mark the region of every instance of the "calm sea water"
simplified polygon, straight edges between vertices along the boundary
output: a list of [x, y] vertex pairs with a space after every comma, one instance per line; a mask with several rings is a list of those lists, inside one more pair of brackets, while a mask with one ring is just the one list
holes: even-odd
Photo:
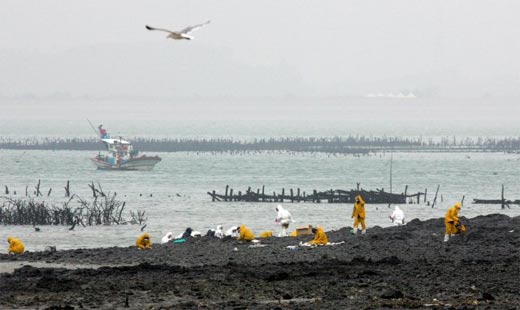
[[[240, 154], [178, 153], [143, 153], [162, 156], [163, 160], [152, 171], [140, 172], [97, 171], [89, 159], [96, 152], [60, 151], [28, 151], [0, 150], [0, 186], [8, 185], [12, 197], [15, 190], [18, 198], [24, 196], [27, 185], [32, 192], [39, 179], [44, 195], [52, 187], [52, 194], [39, 199], [57, 203], [64, 202], [64, 187], [70, 179], [72, 191], [85, 199], [92, 200], [89, 182], [100, 183], [105, 192], [117, 192], [117, 196], [127, 203], [126, 210], [145, 210], [148, 217], [146, 231], [152, 233], [152, 241], [158, 242], [168, 230], [177, 235], [189, 226], [204, 233], [219, 224], [227, 227], [244, 223], [256, 233], [266, 230], [279, 230], [274, 222], [276, 203], [212, 202], [207, 192], [214, 190], [222, 193], [227, 184], [236, 191], [245, 191], [249, 185], [255, 190], [264, 184], [267, 192], [281, 192], [281, 188], [299, 188], [303, 191], [355, 188], [358, 181], [364, 189], [383, 188], [389, 190], [390, 153], [359, 157], [303, 153], [262, 153]], [[501, 184], [505, 184], [505, 196], [510, 199], [520, 199], [520, 155], [495, 153], [462, 154], [458, 153], [392, 153], [393, 170], [392, 191], [401, 193], [407, 184], [409, 193], [428, 190], [428, 200], [432, 202], [436, 187], [440, 185], [438, 203], [434, 208], [421, 204], [402, 205], [408, 220], [442, 217], [450, 206], [465, 196], [465, 202], [461, 215], [468, 217], [499, 212], [512, 216], [520, 215], [520, 207], [516, 206], [503, 210], [497, 205], [471, 205], [472, 198], [500, 199]], [[0, 240], [6, 240], [8, 235], [20, 237], [29, 251], [42, 250], [45, 246], [54, 245], [61, 249], [133, 245], [141, 230], [137, 225], [78, 227], [72, 231], [60, 226], [41, 226], [41, 232], [35, 232], [31, 226], [0, 226]], [[282, 124], [278, 127], [272, 123], [240, 124], [232, 126], [215, 123], [192, 124], [173, 134], [180, 124], [163, 124], [164, 130], [160, 131], [157, 124], [127, 122], [130, 136], [142, 136], [138, 132], [153, 132], [145, 136], [216, 137], [253, 138], [263, 136], [328, 136], [349, 134], [349, 127], [336, 124], [338, 135], [323, 123], [297, 126]], [[296, 221], [292, 227], [309, 224], [320, 225], [329, 230], [352, 225], [350, 217], [352, 204], [333, 204], [289, 203], [282, 204], [291, 211]], [[37, 128], [43, 136], [88, 136], [90, 128], [71, 133], [64, 128], [76, 128], [66, 122], [53, 125], [33, 124], [25, 127], [11, 122], [11, 129], [1, 128], [2, 136], [19, 137], [31, 136], [28, 127]], [[391, 225], [388, 217], [392, 210], [385, 205], [367, 205], [367, 223], [369, 227]], [[396, 133], [417, 136], [421, 129], [409, 130], [404, 126]], [[465, 129], [468, 135], [479, 136], [482, 132]], [[6, 253], [6, 247], [0, 247], [0, 252]]]

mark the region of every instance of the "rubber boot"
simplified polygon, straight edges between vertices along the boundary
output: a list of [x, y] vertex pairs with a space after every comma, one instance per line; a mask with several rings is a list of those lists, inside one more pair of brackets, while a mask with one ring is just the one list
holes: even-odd
[[444, 238], [444, 242], [447, 242], [449, 240], [450, 236], [449, 234], [445, 234]]

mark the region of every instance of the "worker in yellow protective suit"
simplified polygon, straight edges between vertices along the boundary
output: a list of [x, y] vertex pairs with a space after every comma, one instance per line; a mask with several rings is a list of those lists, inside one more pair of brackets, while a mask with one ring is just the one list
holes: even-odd
[[252, 231], [244, 225], [241, 225], [239, 228], [239, 235], [238, 240], [251, 241], [254, 239], [254, 235]]
[[259, 236], [259, 238], [271, 238], [273, 235], [272, 231], [266, 231], [262, 232]]
[[9, 236], [7, 239], [7, 240], [9, 244], [8, 253], [11, 254], [20, 254], [24, 253], [25, 248], [23, 243], [20, 239]]
[[152, 244], [150, 234], [148, 233], [144, 233], [137, 238], [136, 243], [137, 248], [142, 250], [151, 249]]
[[313, 240], [308, 242], [308, 244], [315, 245], [326, 245], [328, 242], [328, 238], [326, 234], [321, 226], [316, 227], [318, 228], [312, 228], [312, 232], [316, 235], [315, 236]]
[[[460, 222], [458, 214], [462, 206], [461, 202], [457, 202], [454, 206], [449, 209], [448, 210], [445, 216], [445, 233], [444, 242], [448, 241], [452, 235], [459, 233], [460, 231], [458, 227], [460, 227]], [[465, 227], [461, 227], [462, 230], [465, 231]]]
[[352, 233], [356, 234], [358, 229], [358, 226], [361, 225], [362, 230], [362, 234], [366, 234], [366, 224], [365, 220], [366, 216], [365, 209], [365, 202], [361, 195], [358, 195], [355, 197], [355, 201], [352, 214], [352, 218], [354, 218], [354, 225]]

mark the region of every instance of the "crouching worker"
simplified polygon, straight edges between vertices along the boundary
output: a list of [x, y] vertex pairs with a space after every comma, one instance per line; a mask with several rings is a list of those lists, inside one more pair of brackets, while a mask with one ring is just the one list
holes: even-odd
[[239, 235], [238, 240], [242, 240], [250, 242], [251, 241], [254, 239], [254, 235], [252, 231], [244, 225], [241, 225], [238, 229], [238, 231]]
[[312, 228], [312, 231], [315, 235], [314, 239], [306, 243], [308, 245], [327, 245], [328, 241], [328, 238], [326, 234], [321, 226], [316, 227], [318, 228]]
[[169, 242], [173, 240], [173, 234], [172, 232], [168, 232], [165, 236], [163, 236], [161, 240], [161, 244], [164, 244]]
[[362, 229], [362, 234], [366, 234], [366, 224], [365, 220], [366, 216], [365, 207], [365, 202], [361, 195], [357, 195], [355, 198], [355, 203], [353, 208], [352, 217], [353, 219], [354, 217], [354, 225], [352, 233], [356, 235], [358, 228], [360, 224]]
[[224, 236], [223, 226], [222, 225], [218, 225], [215, 231], [214, 236], [217, 238], [222, 239]]
[[266, 231], [262, 232], [259, 236], [259, 238], [271, 238], [273, 235], [272, 231]]
[[391, 221], [397, 226], [404, 225], [405, 223], [405, 216], [403, 211], [397, 206], [395, 206], [395, 208], [393, 212], [390, 216]]
[[457, 202], [452, 208], [448, 209], [448, 210], [445, 216], [445, 233], [444, 242], [448, 241], [452, 235], [458, 234], [466, 231], [465, 225], [461, 225], [460, 220], [458, 214], [461, 209], [462, 205], [460, 202]]
[[8, 243], [9, 243], [8, 254], [20, 254], [24, 253], [25, 248], [23, 243], [20, 239], [9, 236], [7, 239]]
[[138, 249], [143, 250], [151, 249], [152, 244], [150, 235], [148, 233], [144, 233], [138, 237], [136, 241], [136, 245]]

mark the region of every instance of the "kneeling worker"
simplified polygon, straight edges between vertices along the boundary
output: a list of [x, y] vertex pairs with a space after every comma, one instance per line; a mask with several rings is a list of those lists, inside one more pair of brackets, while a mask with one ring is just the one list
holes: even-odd
[[307, 242], [308, 244], [315, 245], [326, 245], [328, 242], [328, 238], [326, 234], [321, 226], [316, 227], [318, 228], [312, 228], [312, 232], [315, 234], [315, 238], [311, 241]]
[[24, 253], [25, 248], [23, 243], [20, 239], [9, 236], [7, 240], [8, 240], [9, 246], [8, 250], [8, 254], [20, 254]]
[[465, 232], [465, 227], [460, 225], [460, 222], [458, 214], [462, 206], [461, 202], [457, 202], [454, 206], [449, 209], [448, 210], [445, 216], [445, 233], [444, 242], [448, 241], [452, 235], [457, 234], [461, 232]]
[[251, 241], [254, 239], [254, 235], [252, 231], [244, 225], [241, 225], [238, 230], [239, 235], [238, 240]]
[[151, 249], [152, 244], [150, 234], [146, 233], [144, 233], [138, 237], [136, 241], [136, 245], [138, 249], [143, 250]]

